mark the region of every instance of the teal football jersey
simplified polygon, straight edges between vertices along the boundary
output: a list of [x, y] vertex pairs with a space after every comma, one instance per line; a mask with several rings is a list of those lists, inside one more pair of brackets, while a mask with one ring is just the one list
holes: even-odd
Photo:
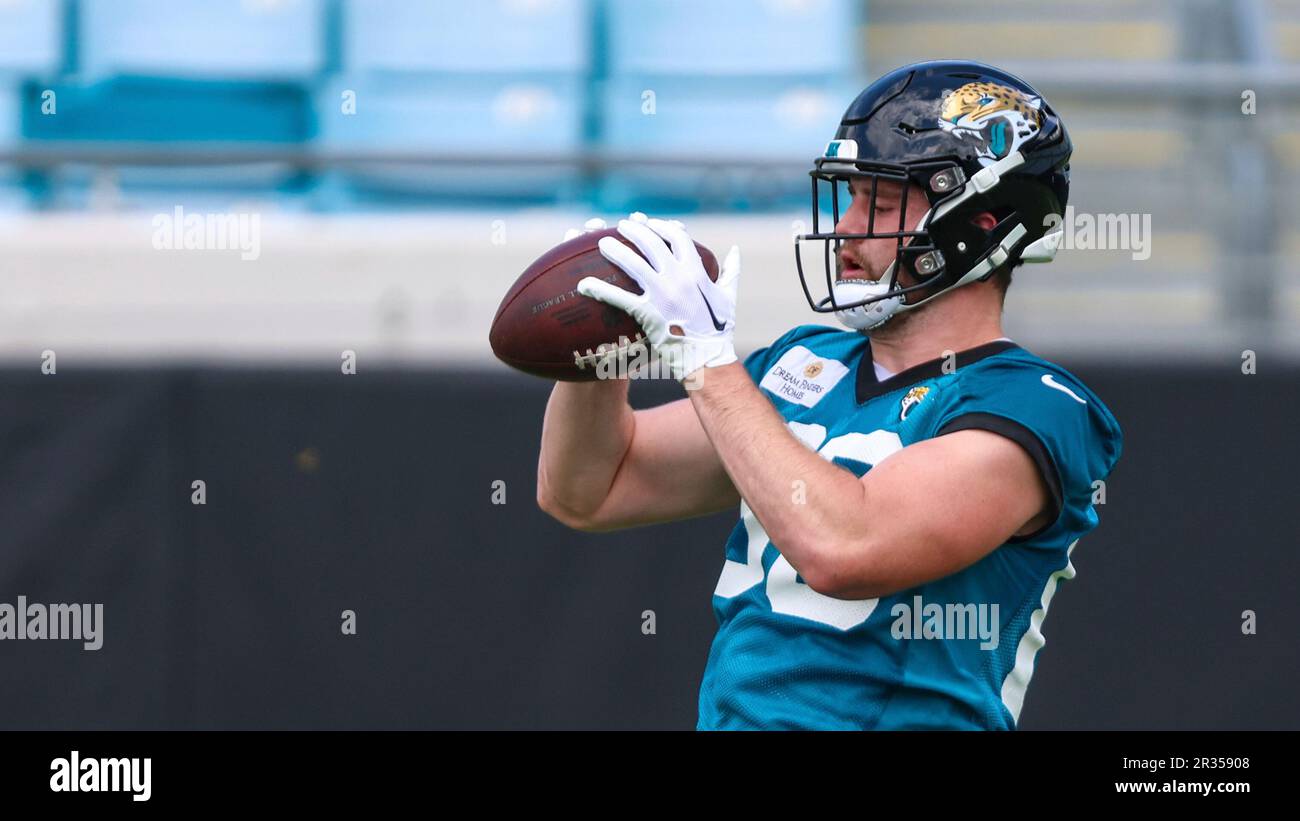
[[[1043, 621], [1060, 580], [1074, 577], [1071, 553], [1078, 539], [1099, 523], [1092, 499], [1119, 459], [1123, 442], [1118, 424], [1104, 404], [1071, 373], [1005, 340], [993, 342], [877, 380], [866, 335], [807, 324], [747, 357], [744, 367], [796, 436], [826, 459], [860, 476], [892, 453], [913, 443], [971, 427], [993, 431], [1020, 443], [1036, 462], [1050, 491], [1055, 517], [1037, 532], [1008, 541], [976, 563], [952, 575], [878, 599], [851, 601], [824, 596], [809, 588], [768, 537], [746, 503], [725, 547], [725, 562], [712, 602], [719, 627], [702, 677], [698, 729], [1015, 729], [1039, 649], [1044, 645]], [[944, 500], [935, 498], [935, 515], [943, 515]], [[863, 515], [888, 515], [888, 511], [863, 511]]]

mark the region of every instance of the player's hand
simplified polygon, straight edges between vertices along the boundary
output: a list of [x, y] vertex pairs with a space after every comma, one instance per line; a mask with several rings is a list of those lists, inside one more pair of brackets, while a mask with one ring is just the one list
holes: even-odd
[[569, 241], [592, 231], [601, 230], [607, 227], [605, 220], [598, 218], [593, 218], [585, 221], [583, 228], [571, 228], [566, 231], [563, 237], [563, 241]]
[[694, 244], [681, 222], [647, 219], [643, 221], [621, 220], [617, 230], [640, 251], [640, 255], [613, 237], [602, 238], [598, 245], [602, 255], [638, 283], [644, 294], [635, 294], [595, 277], [586, 277], [578, 283], [577, 292], [624, 310], [640, 324], [657, 355], [667, 364], [674, 378], [681, 381], [699, 369], [737, 362], [733, 341], [740, 260], [739, 248], [733, 246], [722, 264], [716, 284], [708, 276]]

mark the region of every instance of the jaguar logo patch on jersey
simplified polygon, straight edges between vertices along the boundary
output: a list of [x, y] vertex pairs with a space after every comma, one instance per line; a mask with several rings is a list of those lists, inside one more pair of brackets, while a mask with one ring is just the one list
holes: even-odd
[[913, 407], [921, 403], [930, 391], [930, 388], [925, 386], [919, 386], [911, 389], [904, 397], [901, 403], [900, 414], [900, 421], [905, 420]]
[[759, 387], [787, 401], [811, 408], [834, 388], [849, 371], [848, 367], [839, 361], [820, 356], [803, 346], [796, 345], [785, 352], [759, 383]]

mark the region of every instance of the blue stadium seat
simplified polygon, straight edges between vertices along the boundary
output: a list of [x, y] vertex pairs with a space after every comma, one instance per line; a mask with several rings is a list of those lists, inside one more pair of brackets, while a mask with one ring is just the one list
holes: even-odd
[[741, 76], [831, 76], [852, 73], [866, 61], [860, 58], [858, 16], [862, 0], [621, 0], [609, 0], [609, 36], [608, 47], [611, 75]]
[[[575, 150], [580, 135], [581, 83], [577, 80], [532, 77], [460, 77], [407, 75], [390, 77], [335, 81], [319, 100], [318, 111], [322, 140], [331, 145], [425, 151], [542, 153]], [[343, 90], [356, 92], [356, 114], [341, 113]]]
[[[318, 97], [319, 148], [342, 151], [353, 149], [488, 156], [533, 155], [575, 156], [582, 145], [583, 81], [569, 77], [416, 75], [355, 77], [333, 83]], [[357, 188], [400, 195], [546, 199], [564, 195], [574, 181], [574, 168], [554, 165], [455, 168], [450, 166], [368, 164], [352, 168], [334, 179]], [[356, 114], [341, 113], [343, 92], [355, 92]]]
[[862, 87], [849, 81], [758, 81], [738, 83], [685, 80], [659, 83], [650, 89], [632, 79], [609, 82], [604, 95], [605, 143], [612, 151], [665, 156], [725, 155], [735, 157], [768, 158], [794, 154], [802, 158], [815, 156], [831, 138], [845, 109]]
[[58, 70], [62, 63], [62, 5], [60, 0], [0, 0], [0, 73], [20, 75], [45, 75]]
[[[28, 82], [24, 89], [22, 135], [30, 144], [58, 145], [71, 142], [176, 145], [213, 142], [226, 143], [296, 145], [308, 142], [317, 133], [311, 93], [298, 83], [119, 77], [95, 83], [55, 82], [50, 84], [57, 95], [58, 116], [43, 116], [40, 112], [42, 83]], [[241, 196], [253, 192], [290, 191], [300, 184], [301, 173], [285, 164], [263, 162], [231, 165], [197, 165], [191, 168], [124, 166], [113, 174], [126, 202], [134, 201], [137, 193], [150, 191], [235, 192]], [[82, 202], [90, 193], [85, 189], [94, 175], [72, 167], [61, 169], [47, 195], [61, 205]]]
[[[608, 84], [603, 98], [604, 146], [612, 155], [668, 159], [716, 160], [716, 166], [725, 166], [728, 160], [771, 162], [772, 173], [719, 175], [718, 171], [627, 166], [613, 169], [604, 188], [602, 203], [610, 208], [636, 204], [636, 197], [665, 202], [676, 208], [689, 208], [694, 201], [717, 207], [766, 207], [781, 202], [804, 202], [810, 192], [806, 171], [833, 136], [842, 113], [862, 87], [850, 79], [745, 81], [663, 80], [650, 89], [633, 80], [617, 80]], [[651, 102], [654, 114], [646, 113]]]
[[310, 93], [298, 84], [242, 81], [219, 81], [122, 77], [96, 83], [56, 82], [49, 85], [57, 96], [58, 116], [39, 115], [41, 84], [28, 83], [24, 135], [33, 140], [79, 140], [101, 142], [168, 142], [295, 143], [310, 139], [316, 133]]
[[0, 149], [9, 149], [20, 140], [22, 132], [22, 115], [21, 110], [23, 94], [22, 84], [16, 81], [10, 81], [0, 80]]
[[542, 72], [568, 74], [585, 72], [590, 64], [588, 0], [477, 0], [473, 2], [412, 2], [408, 0], [345, 0], [343, 65], [346, 71], [402, 71], [476, 73]]
[[80, 37], [80, 68], [88, 74], [245, 79], [299, 79], [315, 75], [324, 66], [324, 0], [232, 0], [223, 3], [206, 0], [81, 0]]
[[[0, 81], [0, 152], [14, 149], [19, 145], [21, 138], [21, 123], [22, 87], [16, 82]], [[21, 178], [19, 170], [11, 166], [0, 164], [0, 212], [11, 210], [23, 204], [25, 196], [20, 184]]]

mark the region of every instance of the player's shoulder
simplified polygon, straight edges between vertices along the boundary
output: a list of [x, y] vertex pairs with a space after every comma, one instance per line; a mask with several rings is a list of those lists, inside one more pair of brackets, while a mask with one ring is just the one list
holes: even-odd
[[1007, 393], [1028, 393], [1039, 396], [1042, 389], [1056, 390], [1081, 404], [1091, 405], [1109, 415], [1109, 410], [1101, 399], [1077, 376], [1062, 366], [1014, 344], [993, 356], [985, 357], [960, 370], [959, 377], [968, 389], [994, 390]]
[[995, 355], [983, 358], [966, 367], [958, 369], [957, 375], [962, 395], [972, 401], [993, 404], [1012, 412], [1023, 412], [1027, 417], [1043, 420], [1086, 419], [1091, 423], [1088, 427], [1113, 443], [1117, 459], [1122, 440], [1122, 433], [1116, 418], [1101, 398], [1080, 378], [1062, 366], [1018, 346], [1011, 346]]

